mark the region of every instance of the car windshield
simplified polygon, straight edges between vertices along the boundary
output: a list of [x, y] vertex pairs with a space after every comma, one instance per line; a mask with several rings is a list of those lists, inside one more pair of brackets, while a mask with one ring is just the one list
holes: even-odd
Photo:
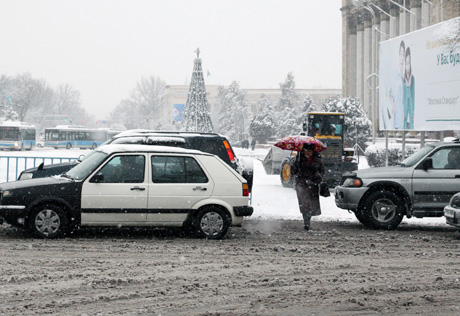
[[92, 172], [105, 160], [108, 155], [105, 153], [98, 151], [94, 151], [89, 155], [87, 155], [83, 161], [79, 164], [70, 170], [65, 173], [66, 177], [71, 178], [75, 180], [81, 180], [88, 176]]
[[410, 167], [414, 165], [429, 152], [432, 150], [433, 150], [434, 146], [426, 146], [424, 147], [407, 158], [401, 162], [401, 166], [408, 167]]
[[[97, 152], [96, 150], [92, 150], [88, 155], [82, 155], [82, 157], [78, 159], [80, 162], [86, 159], [92, 155], [96, 152]], [[114, 139], [110, 139], [106, 141], [100, 145], [99, 146], [99, 147], [103, 146], [107, 144], [110, 144], [113, 140]]]

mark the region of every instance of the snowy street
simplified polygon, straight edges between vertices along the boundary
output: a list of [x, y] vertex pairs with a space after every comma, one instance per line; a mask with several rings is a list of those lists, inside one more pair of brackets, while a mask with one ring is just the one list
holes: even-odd
[[[192, 238], [184, 235], [180, 229], [109, 229], [103, 230], [83, 229], [66, 238], [50, 240], [33, 239], [25, 232], [5, 224], [0, 226], [0, 315], [76, 315], [80, 316], [133, 315], [328, 315], [458, 315], [459, 310], [456, 298], [460, 287], [458, 266], [459, 250], [459, 235], [456, 229], [443, 223], [443, 219], [410, 219], [393, 231], [378, 231], [365, 228], [346, 211], [337, 208], [332, 197], [321, 200], [323, 215], [314, 219], [312, 231], [306, 232], [303, 228], [294, 190], [281, 187], [278, 176], [266, 176], [260, 162], [255, 160], [255, 177], [253, 203], [255, 210], [254, 216], [244, 221], [242, 227], [232, 227], [225, 239], [217, 241]], [[44, 149], [20, 154], [31, 156], [59, 156], [76, 157], [89, 151]], [[267, 150], [256, 149], [255, 151], [236, 149], [237, 155], [262, 158]]]

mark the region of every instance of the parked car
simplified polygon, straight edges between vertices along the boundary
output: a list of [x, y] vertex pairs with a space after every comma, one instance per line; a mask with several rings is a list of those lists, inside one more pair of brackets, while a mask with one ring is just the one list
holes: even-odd
[[97, 149], [89, 156], [73, 168], [62, 175], [0, 184], [1, 203], [0, 214], [7, 223], [30, 230], [38, 237], [45, 238], [59, 237], [76, 228], [86, 226], [182, 226], [202, 237], [213, 239], [223, 238], [230, 226], [241, 225], [244, 216], [252, 215], [253, 209], [248, 203], [249, 190], [247, 181], [217, 156], [194, 150], [162, 146], [124, 145], [104, 145]]
[[450, 199], [450, 200], [449, 204], [444, 208], [444, 215], [446, 219], [446, 223], [453, 226], [460, 227], [460, 192], [456, 194]]
[[[131, 144], [160, 145], [186, 148], [189, 149], [195, 149], [217, 155], [247, 180], [250, 190], [252, 189], [253, 179], [253, 168], [252, 159], [237, 158], [229, 142], [226, 137], [215, 133], [175, 132], [169, 131], [133, 130], [129, 130], [118, 134], [107, 141], [103, 144]], [[42, 164], [37, 167], [26, 169], [20, 173], [18, 180], [46, 177], [63, 173], [80, 163], [81, 159], [75, 161], [57, 164], [47, 165]]]
[[458, 139], [452, 142], [445, 142], [434, 144], [429, 144], [403, 161], [399, 166], [364, 169], [345, 174], [340, 186], [336, 187], [335, 199], [336, 205], [340, 208], [352, 211], [360, 222], [367, 226], [380, 229], [393, 229], [397, 227], [405, 216], [409, 218], [413, 216], [418, 218], [425, 217], [439, 217], [444, 215], [444, 208], [455, 193], [460, 191], [460, 142]]

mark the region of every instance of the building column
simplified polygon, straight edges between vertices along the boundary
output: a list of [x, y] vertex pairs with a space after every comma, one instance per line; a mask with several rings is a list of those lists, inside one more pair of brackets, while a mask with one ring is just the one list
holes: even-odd
[[391, 15], [395, 18], [390, 20], [390, 25], [389, 34], [391, 38], [399, 36], [399, 9], [393, 4], [391, 4], [390, 7], [390, 15]]
[[363, 83], [364, 69], [363, 71], [364, 63], [364, 44], [363, 46], [364, 38], [364, 25], [362, 20], [359, 16], [357, 19], [356, 49], [356, 96], [362, 103], [364, 98], [363, 89], [364, 88]]
[[421, 13], [421, 0], [411, 0], [410, 3], [410, 10], [415, 14], [409, 14], [410, 16], [410, 30], [411, 32], [417, 30], [421, 28], [421, 22], [422, 18]]
[[372, 93], [371, 89], [369, 89], [367, 80], [368, 76], [372, 73], [372, 67], [373, 43], [373, 30], [372, 19], [371, 15], [366, 13], [364, 20], [363, 45], [364, 54], [363, 57], [363, 103], [365, 110], [369, 113], [370, 117], [372, 113], [371, 109], [372, 97]]
[[342, 0], [342, 8], [340, 9], [342, 13], [342, 52], [343, 50], [342, 57], [342, 91], [343, 95], [348, 96], [350, 93], [350, 82], [351, 84], [350, 77], [351, 72], [350, 65], [350, 52], [353, 45], [350, 41], [350, 22], [349, 24], [350, 16], [350, 7], [346, 1]]
[[348, 54], [348, 75], [347, 79], [348, 83], [347, 91], [342, 95], [345, 97], [352, 96], [357, 97], [357, 83], [356, 79], [357, 69], [357, 34], [356, 17], [350, 17], [348, 20], [349, 26], [348, 24], [349, 29], [348, 44], [349, 49]]
[[[401, 8], [399, 8], [399, 35], [403, 35], [409, 32], [410, 30], [410, 18], [409, 16], [410, 14]], [[406, 6], [407, 8], [407, 3]]]
[[425, 1], [422, 1], [421, 10], [421, 27], [423, 28], [427, 27], [431, 25], [432, 13], [432, 4], [429, 3]]

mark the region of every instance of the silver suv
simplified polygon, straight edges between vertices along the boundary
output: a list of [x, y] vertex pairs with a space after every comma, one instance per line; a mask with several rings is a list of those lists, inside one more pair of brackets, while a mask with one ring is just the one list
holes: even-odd
[[455, 193], [460, 192], [460, 143], [458, 139], [451, 142], [444, 142], [427, 145], [406, 159], [398, 166], [365, 169], [350, 173], [344, 174], [341, 185], [336, 188], [335, 199], [336, 205], [340, 208], [353, 211], [360, 222], [367, 226], [379, 229], [395, 229], [406, 215], [409, 218], [413, 216], [418, 218], [427, 217], [440, 217], [444, 215], [443, 208], [448, 204], [450, 199]]

